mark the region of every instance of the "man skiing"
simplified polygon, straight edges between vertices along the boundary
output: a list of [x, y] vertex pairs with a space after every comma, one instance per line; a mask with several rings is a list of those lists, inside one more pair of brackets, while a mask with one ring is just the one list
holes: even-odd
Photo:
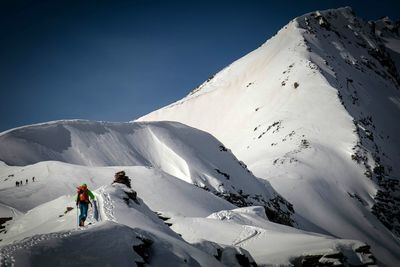
[[77, 188], [77, 193], [76, 204], [77, 208], [79, 206], [80, 211], [79, 220], [79, 226], [84, 226], [84, 223], [87, 217], [88, 210], [89, 206], [89, 204], [92, 206], [90, 199], [94, 200], [96, 198], [95, 197], [92, 192], [88, 189], [86, 184], [83, 184]]

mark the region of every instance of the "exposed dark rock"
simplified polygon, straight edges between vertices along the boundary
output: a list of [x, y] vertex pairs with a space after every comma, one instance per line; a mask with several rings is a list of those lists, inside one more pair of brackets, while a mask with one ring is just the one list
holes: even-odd
[[255, 267], [258, 265], [253, 261], [251, 262], [247, 256], [242, 254], [236, 254], [235, 256], [240, 266], [245, 267]]
[[138, 200], [137, 199], [137, 192], [131, 189], [131, 191], [125, 191], [125, 193], [127, 197], [124, 197], [123, 199], [128, 206], [130, 205], [130, 200], [133, 200], [135, 203], [139, 205], [140, 204]]
[[225, 146], [221, 145], [219, 147], [220, 151], [222, 151], [227, 152], [228, 150]]
[[366, 245], [358, 248], [354, 250], [358, 257], [361, 262], [351, 262], [346, 258], [342, 252], [338, 251], [321, 254], [304, 255], [296, 258], [291, 261], [292, 265], [296, 267], [327, 267], [332, 266], [339, 267], [344, 266], [359, 267], [376, 266], [376, 260], [374, 256], [370, 253], [370, 247]]
[[153, 241], [149, 239], [139, 236], [135, 237], [141, 241], [142, 241], [139, 245], [135, 245], [133, 246], [133, 250], [140, 256], [141, 256], [143, 261], [138, 262], [138, 261], [135, 262], [138, 267], [146, 266], [144, 265], [149, 263], [151, 251], [151, 247], [153, 243]]
[[368, 245], [363, 245], [365, 246], [361, 246], [355, 249], [355, 252], [364, 253], [370, 253], [370, 246]]
[[249, 206], [249, 204], [244, 197], [238, 194], [230, 193], [221, 193], [217, 192], [216, 195], [223, 198], [229, 202], [233, 204], [238, 207], [245, 207]]
[[[224, 199], [238, 207], [244, 207], [256, 205], [262, 205], [269, 220], [273, 222], [282, 224], [290, 226], [293, 226], [295, 223], [291, 216], [294, 212], [293, 205], [278, 195], [268, 201], [264, 200], [260, 195], [251, 196], [248, 194], [244, 194], [241, 189], [236, 193], [228, 193], [212, 192], [216, 195]], [[201, 187], [203, 189], [207, 191], [211, 190], [207, 188]]]
[[[372, 213], [391, 231], [398, 236], [400, 236], [400, 199], [396, 193], [396, 192], [400, 192], [400, 181], [396, 179], [390, 179], [384, 176], [379, 176], [378, 184], [381, 188], [377, 193], [375, 197], [376, 202], [372, 208]], [[382, 169], [378, 167], [377, 172], [381, 173]]]
[[217, 173], [221, 174], [223, 176], [228, 180], [230, 179], [230, 175], [219, 170], [220, 169], [215, 169]]
[[66, 211], [64, 211], [64, 215], [65, 214], [69, 212], [75, 208], [71, 207], [66, 207]]
[[292, 260], [292, 264], [296, 267], [306, 267], [315, 266], [319, 266], [318, 262], [321, 257], [322, 259], [322, 255], [305, 255]]
[[308, 140], [304, 139], [303, 139], [301, 141], [300, 147], [304, 149], [307, 148], [311, 147], [310, 146], [310, 142]]
[[[265, 212], [267, 216], [270, 221], [290, 226], [294, 226], [294, 221], [291, 217], [291, 216], [294, 212], [293, 205], [282, 198], [282, 197], [278, 195], [274, 198], [270, 199], [268, 203], [264, 206]], [[287, 209], [287, 211], [282, 210], [280, 206], [285, 206]]]
[[0, 217], [0, 233], [5, 232], [5, 226], [2, 224], [4, 224], [8, 221], [12, 220], [12, 217]]
[[172, 223], [167, 222], [170, 218], [165, 216], [161, 213], [160, 212], [156, 212], [156, 213], [158, 217], [159, 218], [163, 221], [165, 222], [163, 223], [170, 227], [171, 225], [172, 227]]
[[219, 261], [221, 261], [222, 253], [223, 252], [222, 248], [217, 248], [217, 255], [214, 255], [215, 258]]
[[355, 199], [359, 201], [362, 205], [367, 206], [367, 202], [364, 200], [358, 195], [354, 193], [355, 194], [353, 194], [349, 192], [348, 193], [348, 194], [350, 197]]
[[124, 184], [130, 188], [131, 188], [131, 179], [127, 176], [126, 176], [124, 171], [120, 171], [116, 173], [114, 177], [115, 178], [113, 182], [114, 183], [119, 183]]
[[[379, 48], [372, 49], [368, 49], [368, 53], [377, 60], [390, 75], [389, 77], [395, 82], [396, 82], [398, 86], [400, 83], [400, 78], [395, 64], [388, 53], [387, 53], [385, 48], [382, 44]], [[378, 74], [384, 77], [385, 78], [389, 78], [384, 74], [380, 73]]]

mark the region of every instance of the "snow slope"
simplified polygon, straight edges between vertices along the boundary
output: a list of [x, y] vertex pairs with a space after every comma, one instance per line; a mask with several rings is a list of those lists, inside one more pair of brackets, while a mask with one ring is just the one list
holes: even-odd
[[[172, 225], [172, 229], [181, 234], [186, 241], [195, 244], [201, 244], [202, 240], [206, 239], [221, 244], [232, 245], [241, 247], [247, 250], [254, 258], [256, 262], [260, 265], [272, 266], [283, 265], [289, 266], [296, 263], [296, 260], [304, 256], [304, 247], [309, 255], [315, 255], [324, 258], [322, 261], [334, 263], [336, 261], [335, 257], [330, 258], [330, 255], [341, 253], [346, 257], [348, 264], [357, 265], [366, 264], [368, 260], [369, 255], [360, 253], [356, 255], [353, 253], [365, 245], [360, 242], [352, 240], [340, 240], [330, 237], [297, 230], [293, 228], [265, 221], [262, 207], [250, 207], [218, 212], [212, 214], [206, 218], [180, 218], [171, 220]], [[374, 263], [370, 259], [369, 263]]]
[[[57, 121], [18, 128], [0, 134], [0, 160], [10, 165], [23, 165], [35, 163], [47, 160], [54, 160], [89, 166], [115, 166], [127, 165], [155, 167], [186, 182], [207, 190], [239, 206], [245, 206], [255, 204], [265, 206], [271, 219], [283, 222], [290, 225], [292, 221], [290, 217], [293, 212], [290, 204], [277, 194], [270, 184], [263, 183], [253, 176], [246, 166], [241, 162], [217, 140], [208, 133], [177, 123], [160, 122], [156, 123], [119, 123], [76, 121]], [[12, 168], [5, 167], [4, 180], [10, 175], [16, 175], [7, 181], [9, 187], [15, 187], [15, 179], [25, 181], [24, 173], [13, 173]], [[48, 176], [52, 176], [48, 163], [43, 166], [38, 164], [39, 172]], [[3, 200], [8, 198], [5, 191]], [[99, 177], [95, 175], [85, 177]]]
[[[14, 219], [6, 234], [0, 235], [0, 266], [10, 266], [84, 266], [88, 264], [116, 266], [130, 266], [134, 264], [147, 263], [151, 266], [243, 266], [244, 262], [254, 263], [253, 254], [257, 257], [256, 261], [259, 265], [270, 264], [288, 265], [309, 255], [321, 258], [320, 262], [339, 262], [345, 254], [348, 258], [345, 263], [360, 264], [373, 263], [373, 259], [363, 243], [351, 240], [340, 240], [303, 231], [269, 222], [262, 207], [253, 207], [237, 209], [231, 204], [202, 189], [193, 186], [158, 170], [139, 166], [137, 167], [124, 167], [129, 177], [136, 177], [133, 181], [133, 187], [138, 190], [138, 198], [135, 202], [129, 195], [131, 189], [121, 184], [117, 184], [101, 186], [94, 191], [99, 212], [97, 218], [91, 208], [87, 221], [90, 225], [85, 228], [77, 228], [77, 216], [73, 195], [63, 195], [55, 199], [50, 194], [46, 195], [49, 201], [36, 205], [43, 200], [38, 199], [38, 195], [18, 195], [21, 188], [15, 187], [8, 189], [14, 191], [10, 198], [21, 198], [26, 202], [31, 201], [36, 203], [34, 208]], [[97, 185], [112, 180], [108, 174], [120, 169], [120, 167], [88, 167], [56, 162], [39, 163], [53, 165], [53, 174], [57, 181], [66, 184], [70, 179], [69, 173], [75, 173], [82, 177], [96, 172], [100, 176], [89, 182], [89, 187], [93, 189]], [[34, 183], [22, 186], [26, 189], [38, 185], [50, 191], [57, 190], [49, 185], [52, 177], [43, 177]], [[168, 224], [172, 223], [172, 231], [154, 212], [170, 215]], [[38, 171], [34, 166], [14, 167], [23, 169], [29, 176]], [[63, 192], [74, 192], [67, 186]], [[252, 236], [252, 230], [257, 231], [257, 236]], [[22, 210], [23, 204], [17, 204]], [[276, 248], [279, 242], [281, 250]], [[185, 240], [178, 235], [182, 234]]]
[[126, 200], [126, 194], [130, 189], [120, 183], [112, 186], [106, 186], [99, 189], [96, 195], [101, 215], [99, 221], [85, 230], [76, 229], [76, 214], [71, 211], [63, 216], [58, 215], [66, 205], [75, 205], [68, 197], [62, 197], [33, 209], [13, 224], [4, 241], [5, 245], [0, 248], [0, 262], [2, 266], [13, 263], [17, 266], [84, 266], [90, 264], [102, 266], [131, 266], [135, 263], [146, 263], [150, 261], [152, 266], [178, 266], [182, 265], [197, 266], [224, 266], [213, 257], [192, 246], [185, 242], [175, 233], [171, 230], [141, 201], [137, 203], [130, 199]]
[[350, 8], [308, 13], [293, 20], [262, 46], [225, 68], [190, 93], [187, 97], [141, 118], [136, 121], [178, 121], [213, 134], [236, 154], [255, 175], [271, 183], [274, 188], [293, 204], [296, 212], [295, 219], [301, 229], [334, 235], [343, 238], [357, 239], [369, 243], [382, 265], [396, 266], [400, 263], [399, 220], [399, 199], [400, 155], [400, 105], [399, 74], [398, 69], [399, 35], [398, 26], [388, 27], [388, 23], [367, 23], [356, 17]]
[[[36, 175], [36, 180], [20, 187], [16, 187], [12, 183], [1, 181], [0, 186], [0, 202], [12, 207], [20, 211], [25, 212], [48, 202], [59, 198], [65, 195], [71, 195], [69, 201], [73, 201], [73, 196], [76, 192], [76, 187], [82, 183], [87, 183], [90, 189], [97, 189], [104, 185], [109, 185], [113, 180], [114, 173], [123, 169], [131, 179], [132, 187], [142, 196], [146, 197], [147, 202], [152, 203], [152, 207], [157, 211], [163, 211], [163, 204], [170, 203], [169, 211], [187, 216], [206, 216], [213, 212], [223, 209], [227, 209], [234, 208], [234, 205], [220, 198], [209, 192], [193, 186], [179, 179], [157, 169], [143, 166], [133, 166], [94, 167], [74, 165], [60, 162], [50, 161], [23, 167], [9, 167], [0, 169], [0, 178], [5, 174], [12, 173], [16, 174], [15, 178], [18, 180], [22, 177], [28, 177]], [[2, 212], [1, 217], [9, 215]]]
[[[116, 141], [119, 124], [88, 122], [66, 122], [62, 121], [20, 128], [29, 132], [23, 140], [21, 134], [16, 138], [13, 130], [3, 134], [3, 144], [12, 152], [13, 145], [6, 146], [4, 142], [23, 143], [25, 154], [35, 155], [35, 164], [21, 166], [8, 166], [2, 162], [0, 170], [0, 202], [2, 206], [0, 217], [15, 215], [5, 226], [6, 232], [0, 233], [0, 266], [42, 266], [57, 265], [76, 266], [92, 264], [119, 266], [147, 263], [151, 266], [239, 266], [254, 263], [252, 254], [256, 255], [258, 264], [276, 264], [289, 265], [311, 255], [321, 261], [344, 262], [343, 254], [351, 257], [350, 263], [374, 264], [373, 258], [363, 243], [357, 241], [333, 239], [328, 237], [312, 238], [316, 235], [291, 228], [283, 228], [294, 234], [282, 235], [279, 226], [268, 223], [264, 207], [250, 207], [242, 217], [251, 216], [249, 220], [236, 221], [234, 226], [230, 220], [214, 219], [205, 226], [201, 222], [222, 214], [237, 213], [236, 206], [214, 192], [194, 185], [193, 181], [177, 176], [182, 173], [173, 171], [183, 161], [189, 163], [191, 174], [211, 174], [215, 171], [215, 177], [226, 179], [229, 185], [242, 189], [242, 193], [256, 189], [267, 197], [271, 191], [248, 171], [235, 157], [210, 135], [176, 123], [156, 123], [122, 124], [127, 127], [143, 127], [142, 131], [135, 129], [134, 136], [125, 136], [125, 140], [133, 140], [147, 150], [135, 149], [143, 154], [142, 161], [157, 163], [137, 166], [87, 166], [55, 161], [43, 161], [39, 156], [55, 155], [48, 144], [49, 140], [56, 139], [57, 143], [62, 143], [64, 136], [51, 134], [41, 141], [39, 149], [36, 142], [28, 141], [35, 127], [40, 131], [48, 127], [69, 127], [72, 141], [78, 135], [80, 144], [87, 142], [87, 147], [97, 150], [95, 160], [109, 158], [107, 151], [101, 151], [101, 145], [114, 148], [113, 155], [120, 155], [122, 149], [128, 150]], [[84, 182], [94, 191], [99, 212], [98, 216], [90, 209], [87, 223], [92, 223], [85, 229], [77, 228], [77, 216], [74, 199], [76, 186]], [[271, 233], [282, 237], [271, 239], [265, 234], [257, 238], [257, 247], [273, 251], [276, 245], [272, 240], [278, 241], [289, 246], [300, 234], [302, 246], [285, 252], [264, 253], [253, 246], [244, 246], [245, 242], [239, 241], [248, 236], [241, 230], [260, 226], [260, 233], [267, 224]], [[139, 197], [135, 202], [129, 197], [130, 189], [120, 184], [108, 185], [112, 182], [114, 173], [124, 169]], [[86, 127], [88, 123], [93, 128], [106, 127], [115, 143], [111, 145], [106, 142], [107, 137], [97, 136], [92, 132], [86, 132], [87, 137], [75, 129]], [[84, 150], [85, 146], [68, 147], [69, 151], [79, 150], [80, 156], [75, 158], [89, 160], [91, 153]], [[178, 155], [183, 160], [165, 165], [163, 160], [170, 160], [170, 155]], [[155, 144], [151, 143], [146, 134], [151, 131], [160, 141]], [[175, 138], [167, 139], [169, 131], [173, 131], [174, 127], [179, 127], [179, 133], [175, 133]], [[178, 234], [188, 236], [189, 230], [191, 238], [196, 237], [196, 241], [182, 239]], [[229, 172], [229, 179], [217, 172], [215, 168]], [[327, 258], [327, 253], [337, 255], [338, 259]], [[243, 182], [234, 176], [242, 173]], [[167, 141], [169, 149], [160, 149]], [[15, 187], [15, 181], [22, 181], [22, 185]], [[180, 229], [186, 225], [191, 227], [185, 231]], [[172, 230], [163, 222], [172, 223]], [[241, 242], [229, 242], [225, 240], [236, 240]], [[213, 238], [222, 234], [224, 238]], [[17, 159], [24, 160], [24, 154]], [[90, 141], [102, 139], [98, 143]], [[268, 257], [275, 253], [275, 258]]]

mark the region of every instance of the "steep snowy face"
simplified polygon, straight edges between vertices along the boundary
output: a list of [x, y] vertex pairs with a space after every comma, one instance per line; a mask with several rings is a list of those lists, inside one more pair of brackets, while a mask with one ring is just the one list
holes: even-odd
[[[265, 206], [269, 218], [274, 221], [292, 225], [293, 221], [291, 217], [294, 211], [290, 203], [277, 194], [270, 184], [259, 180], [249, 171], [244, 163], [240, 161], [216, 139], [208, 133], [175, 122], [139, 123], [116, 123], [77, 121], [57, 121], [14, 129], [0, 135], [0, 160], [12, 165], [24, 165], [49, 160], [92, 166], [145, 166], [158, 169], [163, 172], [208, 191], [240, 207], [256, 204]], [[51, 171], [45, 168], [52, 164], [38, 164], [35, 168], [40, 176]], [[10, 172], [6, 175], [14, 175], [12, 169], [21, 170], [15, 167], [0, 168], [0, 173]], [[15, 181], [16, 176], [9, 180]]]
[[381, 262], [393, 266], [400, 261], [400, 247], [398, 241], [389, 230], [398, 235], [399, 208], [398, 201], [400, 168], [395, 163], [400, 161], [400, 98], [398, 65], [399, 45], [398, 25], [390, 22], [367, 23], [356, 17], [350, 8], [309, 13], [293, 20], [263, 45], [219, 72], [193, 91], [183, 99], [138, 119], [142, 121], [165, 120], [182, 122], [213, 134], [242, 159], [256, 176], [267, 180], [286, 198], [293, 203], [297, 215], [296, 219], [301, 228], [342, 237], [358, 239], [370, 244]]
[[400, 237], [400, 202], [398, 196], [400, 189], [399, 183], [400, 169], [396, 163], [400, 161], [400, 126], [398, 122], [400, 117], [400, 42], [399, 25], [392, 22], [387, 18], [374, 22], [366, 23], [354, 16], [350, 9], [344, 9], [340, 12], [316, 12], [297, 19], [301, 28], [305, 29], [304, 35], [310, 55], [312, 61], [327, 80], [331, 86], [337, 88], [341, 102], [353, 119], [355, 130], [359, 139], [352, 149], [351, 158], [363, 167], [365, 176], [375, 182], [379, 187], [372, 210], [379, 220]]

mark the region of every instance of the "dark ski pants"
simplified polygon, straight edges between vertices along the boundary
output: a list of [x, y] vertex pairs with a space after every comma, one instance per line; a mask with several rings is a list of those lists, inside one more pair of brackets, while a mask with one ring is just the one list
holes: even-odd
[[83, 220], [84, 221], [86, 220], [87, 216], [88, 208], [89, 204], [85, 202], [80, 202], [79, 204], [80, 212], [79, 221]]

